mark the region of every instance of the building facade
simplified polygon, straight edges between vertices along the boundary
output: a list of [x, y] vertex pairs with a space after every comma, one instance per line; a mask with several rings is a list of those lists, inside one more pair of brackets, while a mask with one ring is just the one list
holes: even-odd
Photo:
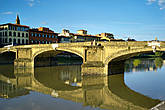
[[29, 40], [30, 42], [28, 43], [33, 44], [44, 44], [57, 43], [58, 41], [58, 33], [56, 33], [48, 28], [42, 27], [41, 27], [34, 29], [30, 29], [29, 32]]
[[0, 25], [0, 45], [10, 45], [8, 44], [20, 45], [29, 44], [29, 26], [23, 25], [20, 24], [20, 20], [18, 15], [17, 14], [16, 24], [9, 23]]

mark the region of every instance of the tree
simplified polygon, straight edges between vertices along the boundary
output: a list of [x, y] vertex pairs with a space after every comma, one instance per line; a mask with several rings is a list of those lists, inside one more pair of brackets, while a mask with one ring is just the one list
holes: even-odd
[[159, 57], [163, 56], [163, 52], [155, 52], [155, 56], [158, 57]]
[[157, 58], [156, 57], [154, 61], [156, 68], [161, 68], [163, 65], [163, 59], [160, 57]]
[[136, 67], [142, 62], [138, 59], [135, 59], [133, 62], [134, 67]]

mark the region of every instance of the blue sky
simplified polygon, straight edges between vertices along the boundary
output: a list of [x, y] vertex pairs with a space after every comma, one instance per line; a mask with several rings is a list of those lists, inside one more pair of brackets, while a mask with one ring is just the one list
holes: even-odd
[[96, 34], [104, 32], [109, 32], [114, 34], [116, 38], [120, 38], [127, 39], [128, 37], [133, 38], [137, 40], [153, 40], [156, 36], [160, 40], [165, 40], [165, 0], [0, 0], [1, 7], [0, 8], [0, 24], [9, 23], [9, 22], [14, 23], [16, 18], [16, 13], [20, 14], [19, 15], [21, 20], [21, 24], [28, 25], [32, 28], [36, 28], [41, 26], [48, 27], [56, 32], [60, 33], [64, 28], [69, 29], [72, 33], [76, 33], [76, 31], [80, 29], [84, 29], [88, 30], [88, 34]]

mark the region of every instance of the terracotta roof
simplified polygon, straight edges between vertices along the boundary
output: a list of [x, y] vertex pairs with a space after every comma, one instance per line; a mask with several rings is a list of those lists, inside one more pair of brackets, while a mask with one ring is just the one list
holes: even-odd
[[32, 28], [34, 29], [29, 29], [30, 33], [31, 32], [43, 33], [52, 34], [60, 34], [58, 33], [53, 32], [55, 31], [52, 32], [40, 31], [39, 32], [38, 28]]
[[0, 25], [1, 26], [8, 25], [12, 25], [16, 26], [25, 27], [29, 28], [29, 26], [18, 24], [7, 23], [5, 24]]
[[86, 37], [84, 36], [89, 37], [101, 37], [99, 36], [94, 35], [82, 34], [73, 34], [76, 36], [82, 36]]
[[82, 30], [76, 30], [79, 31], [88, 31], [86, 30], [80, 29]]

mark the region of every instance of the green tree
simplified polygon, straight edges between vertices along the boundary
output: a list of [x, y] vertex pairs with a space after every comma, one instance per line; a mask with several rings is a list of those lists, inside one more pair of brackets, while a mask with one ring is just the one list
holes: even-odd
[[142, 62], [138, 59], [135, 59], [133, 62], [134, 67], [136, 67]]
[[159, 57], [163, 56], [163, 52], [155, 52], [155, 56], [158, 57]]
[[157, 58], [156, 57], [154, 61], [156, 68], [161, 68], [163, 65], [163, 59], [160, 57]]

